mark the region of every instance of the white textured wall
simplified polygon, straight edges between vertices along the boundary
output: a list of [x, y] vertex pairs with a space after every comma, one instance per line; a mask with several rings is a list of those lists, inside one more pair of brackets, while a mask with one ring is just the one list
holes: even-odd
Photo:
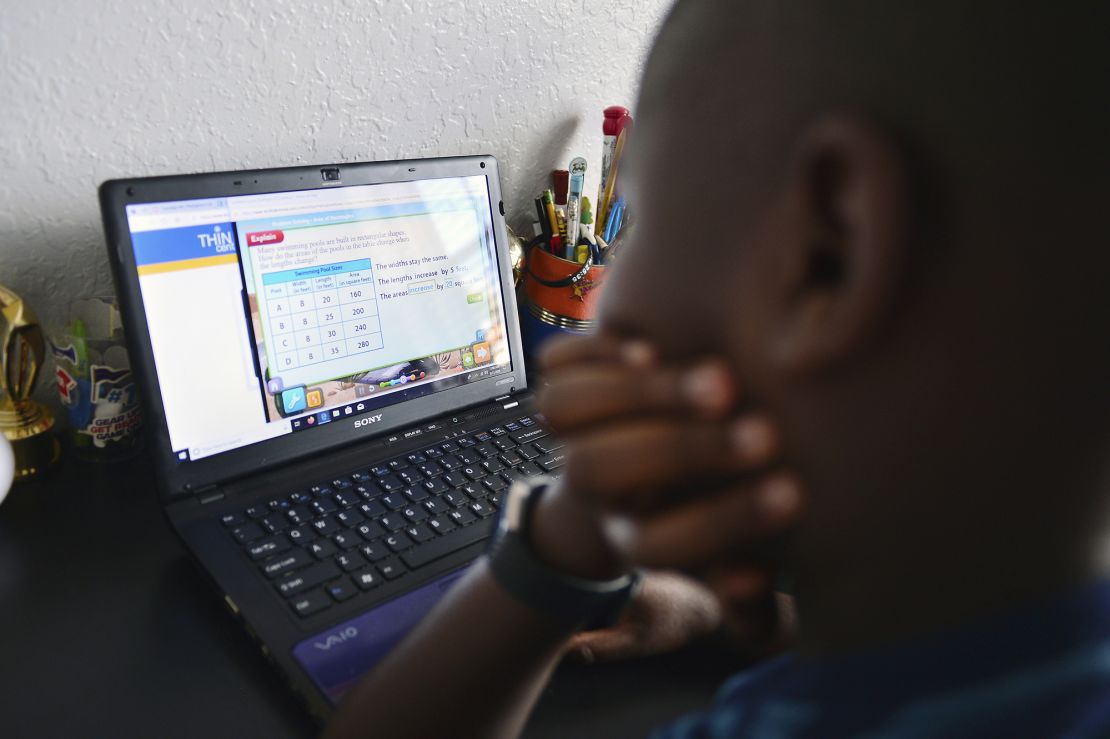
[[[526, 223], [532, 199], [556, 166], [565, 168], [573, 155], [585, 155], [595, 169], [599, 161], [601, 112], [608, 104], [632, 104], [645, 51], [671, 0], [334, 0], [131, 0], [31, 0], [5, 2], [0, 18], [0, 281], [28, 298], [48, 326], [62, 321], [69, 298], [111, 292], [96, 198], [97, 183], [115, 177], [490, 152], [500, 159], [510, 224]], [[587, 193], [596, 191], [596, 179], [587, 179]]]

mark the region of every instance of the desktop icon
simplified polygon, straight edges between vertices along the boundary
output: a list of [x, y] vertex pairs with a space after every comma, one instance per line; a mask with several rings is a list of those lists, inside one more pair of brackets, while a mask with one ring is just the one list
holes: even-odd
[[277, 377], [267, 380], [267, 386], [268, 392], [272, 395], [276, 395], [284, 390], [284, 385], [281, 377]]
[[363, 403], [358, 403], [356, 407], [356, 410], [361, 411], [365, 410], [365, 404]]
[[485, 364], [491, 361], [492, 357], [491, 356], [490, 346], [488, 342], [481, 342], [473, 345], [472, 349], [473, 355], [474, 363], [478, 365]]
[[306, 416], [305, 421], [306, 425], [311, 426], [315, 425], [317, 416], [311, 415], [307, 417]]
[[469, 351], [465, 351], [462, 355], [462, 363], [464, 368], [468, 369], [473, 367], [475, 363], [473, 354]]
[[305, 388], [302, 386], [283, 390], [280, 395], [281, 405], [284, 414], [286, 416], [301, 412], [307, 409]]
[[476, 342], [482, 342], [486, 341], [486, 332], [482, 329], [478, 329], [476, 332]]
[[331, 422], [331, 417], [330, 412], [324, 411], [319, 413], [318, 413], [316, 417], [319, 424], [323, 424]]
[[323, 395], [323, 391], [317, 388], [306, 391], [306, 404], [309, 409], [317, 408], [323, 405], [324, 400]]
[[351, 415], [353, 411], [351, 406], [348, 406], [343, 409], [344, 415]]
[[337, 409], [332, 411], [332, 415], [333, 417], [337, 417], [340, 415], [340, 411]]

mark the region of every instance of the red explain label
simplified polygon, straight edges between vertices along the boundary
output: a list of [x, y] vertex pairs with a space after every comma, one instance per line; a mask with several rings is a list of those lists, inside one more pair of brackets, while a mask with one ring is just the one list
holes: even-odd
[[273, 230], [269, 231], [253, 232], [247, 234], [247, 242], [249, 246], [254, 246], [281, 243], [284, 239], [284, 233], [280, 230]]

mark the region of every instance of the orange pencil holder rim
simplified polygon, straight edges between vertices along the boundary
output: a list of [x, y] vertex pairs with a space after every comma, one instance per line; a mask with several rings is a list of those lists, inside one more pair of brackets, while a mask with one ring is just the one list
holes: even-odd
[[582, 264], [565, 259], [538, 247], [545, 242], [541, 235], [527, 245], [523, 261], [524, 287], [531, 313], [546, 323], [570, 330], [586, 331], [592, 328], [596, 298], [606, 273], [606, 266], [595, 264], [591, 256]]

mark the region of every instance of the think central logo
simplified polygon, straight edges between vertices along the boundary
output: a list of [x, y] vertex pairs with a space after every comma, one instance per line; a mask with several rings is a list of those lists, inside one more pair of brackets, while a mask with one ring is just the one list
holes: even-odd
[[216, 252], [222, 253], [227, 252], [234, 251], [234, 244], [231, 233], [223, 231], [219, 225], [215, 225], [212, 233], [203, 233], [195, 234], [198, 240], [201, 248], [214, 248]]
[[319, 641], [314, 642], [314, 646], [318, 649], [323, 650], [328, 650], [358, 636], [358, 631], [356, 627], [350, 626], [335, 633], [327, 636], [323, 642]]

